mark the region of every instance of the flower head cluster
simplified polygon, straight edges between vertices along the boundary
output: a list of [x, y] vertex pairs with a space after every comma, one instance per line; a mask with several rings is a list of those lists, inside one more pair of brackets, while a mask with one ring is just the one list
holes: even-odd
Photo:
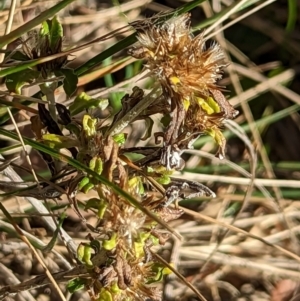
[[[138, 39], [140, 46], [130, 50], [131, 55], [137, 58], [145, 58], [147, 62], [145, 66], [160, 82], [165, 100], [172, 105], [170, 110], [171, 121], [166, 132], [164, 141], [167, 146], [176, 144], [179, 145], [178, 139], [185, 133], [191, 137], [205, 133], [216, 137], [222, 135], [219, 129], [225, 118], [234, 118], [238, 112], [234, 110], [224, 97], [217, 84], [222, 77], [222, 71], [226, 65], [223, 52], [218, 44], [214, 42], [208, 49], [203, 34], [193, 37], [190, 32], [190, 14], [184, 14], [180, 16], [172, 18], [163, 24], [151, 24], [142, 29], [138, 29]], [[220, 147], [222, 154], [225, 146], [219, 142], [222, 140], [224, 144], [225, 139], [216, 139]]]
[[[98, 300], [113, 300], [118, 301], [129, 300], [161, 300], [161, 292], [157, 283], [162, 279], [163, 275], [170, 273], [169, 269], [159, 262], [153, 257], [150, 249], [153, 245], [161, 244], [170, 237], [159, 232], [156, 228], [155, 223], [147, 217], [148, 216], [121, 196], [117, 194], [110, 188], [100, 183], [96, 188], [100, 198], [90, 200], [90, 206], [98, 209], [99, 223], [96, 228], [100, 235], [92, 239], [90, 244], [81, 244], [78, 249], [78, 258], [85, 264], [91, 276], [89, 280], [77, 279], [83, 282], [88, 289], [92, 297]], [[153, 199], [143, 195], [143, 191], [140, 177], [134, 177], [128, 178], [128, 174], [122, 164], [117, 160], [113, 162], [111, 160], [105, 164], [103, 174], [105, 171], [105, 165], [110, 166], [119, 174], [116, 184], [142, 204], [152, 203]], [[165, 210], [153, 210], [163, 219], [167, 216]]]
[[195, 97], [206, 97], [210, 95], [209, 89], [217, 89], [216, 83], [222, 76], [221, 72], [226, 65], [223, 52], [220, 48], [218, 44], [214, 43], [209, 49], [206, 49], [205, 40], [202, 34], [194, 38], [190, 33], [190, 22], [188, 13], [172, 19], [161, 25], [154, 25], [149, 28], [146, 28], [138, 34], [138, 40], [143, 48], [137, 48], [132, 50], [132, 55], [141, 58], [147, 58], [146, 68], [154, 74], [159, 80], [164, 88], [170, 93], [174, 92], [180, 94], [183, 99], [190, 97], [191, 101]]

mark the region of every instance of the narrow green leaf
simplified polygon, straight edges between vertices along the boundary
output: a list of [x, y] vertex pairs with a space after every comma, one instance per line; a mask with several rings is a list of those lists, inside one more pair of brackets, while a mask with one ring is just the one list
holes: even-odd
[[[241, 11], [247, 8], [252, 5], [261, 0], [253, 0], [251, 1], [245, 1], [244, 5], [240, 6], [238, 10], [234, 10], [232, 11], [237, 4], [237, 2], [234, 2], [229, 6], [224, 9], [218, 13], [209, 18], [205, 19], [205, 20], [200, 22], [200, 24], [194, 27], [193, 28], [193, 32], [204, 28], [214, 23], [222, 17], [226, 15], [228, 20], [234, 13], [235, 15], [237, 11]], [[233, 12], [231, 14], [227, 14], [231, 11]]]
[[[124, 95], [124, 93], [113, 92], [115, 93], [109, 93], [110, 103], [110, 104], [113, 109], [113, 113], [120, 110], [122, 106], [121, 103], [121, 99]], [[111, 87], [114, 85], [114, 81], [113, 76], [111, 73], [104, 75], [104, 80], [105, 84], [107, 87]], [[103, 62], [104, 66], [109, 66], [107, 65], [111, 64], [111, 57], [109, 57]]]
[[45, 36], [50, 34], [50, 29], [49, 27], [50, 23], [49, 25], [49, 20], [45, 20], [47, 21], [42, 22], [41, 26], [40, 33], [41, 36]]
[[57, 52], [57, 45], [60, 45], [63, 35], [63, 28], [56, 16], [51, 20], [50, 33], [49, 31], [50, 37], [50, 46], [54, 54], [55, 53]]
[[50, 8], [44, 11], [39, 15], [33, 19], [21, 26], [16, 29], [16, 30], [12, 31], [8, 34], [1, 37], [0, 38], [0, 48], [10, 43], [24, 34], [31, 30], [37, 26], [38, 26], [44, 21], [52, 17], [68, 5], [75, 1], [76, 0], [63, 0], [58, 3]]
[[295, 0], [288, 0], [288, 18], [286, 26], [286, 31], [289, 32], [293, 31], [295, 28], [295, 27], [297, 20], [297, 1]]
[[[133, 34], [129, 36], [120, 41], [106, 50], [91, 59], [78, 68], [75, 71], [77, 75], [81, 75], [85, 74], [92, 68], [94, 68], [98, 66], [106, 59], [110, 57], [120, 51], [123, 50], [131, 45], [137, 41], [135, 34]], [[175, 15], [179, 15], [183, 13], [187, 12], [196, 7], [201, 3], [207, 0], [197, 0], [189, 3], [184, 4], [184, 5], [176, 10], [175, 10], [168, 15], [168, 19]]]
[[42, 250], [44, 252], [50, 252], [53, 248], [54, 247], [57, 240], [57, 238], [60, 232], [60, 230], [62, 226], [63, 222], [66, 217], [65, 213], [62, 213], [60, 217], [59, 222], [56, 229], [53, 234], [53, 236], [49, 242]]

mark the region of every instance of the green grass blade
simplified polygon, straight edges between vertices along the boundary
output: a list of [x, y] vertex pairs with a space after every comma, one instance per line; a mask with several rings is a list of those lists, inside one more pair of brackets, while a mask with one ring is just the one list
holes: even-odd
[[[87, 73], [91, 68], [95, 68], [96, 67], [100, 64], [106, 59], [120, 51], [123, 50], [131, 45], [137, 41], [135, 35], [136, 34], [132, 34], [112, 46], [98, 55], [97, 55], [88, 61], [78, 68], [75, 71], [78, 76]], [[206, 0], [196, 0], [186, 4], [179, 8], [180, 9], [175, 10], [168, 16], [169, 18], [175, 15], [179, 15], [183, 13], [187, 12], [194, 8]]]
[[[200, 24], [194, 27], [193, 28], [193, 32], [199, 30], [200, 30], [214, 23], [219, 20], [219, 19], [225, 15], [235, 7], [237, 3], [235, 3], [220, 11], [220, 12], [205, 20], [200, 22]], [[252, 1], [248, 1], [237, 10], [233, 10], [232, 14], [229, 15], [228, 14], [228, 18], [233, 14], [234, 14], [239, 11], [241, 11], [256, 3], [257, 2], [259, 2], [259, 0], [256, 0]]]
[[293, 31], [295, 27], [297, 20], [297, 1], [295, 0], [288, 0], [288, 18], [286, 27], [286, 31], [289, 32]]
[[40, 24], [47, 19], [52, 17], [56, 14], [61, 10], [71, 3], [75, 1], [73, 0], [64, 0], [62, 1], [50, 8], [44, 11], [39, 15], [33, 19], [6, 35], [0, 37], [0, 48], [10, 43], [21, 36]]

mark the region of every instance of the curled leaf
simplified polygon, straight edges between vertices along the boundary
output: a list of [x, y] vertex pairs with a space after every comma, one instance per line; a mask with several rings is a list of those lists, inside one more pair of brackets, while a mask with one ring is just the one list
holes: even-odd
[[88, 115], [84, 115], [83, 120], [83, 128], [86, 135], [88, 137], [94, 136], [96, 133], [96, 129], [97, 119], [92, 118]]
[[117, 241], [117, 233], [113, 233], [110, 239], [108, 240], [104, 240], [103, 243], [103, 247], [104, 249], [109, 251], [110, 250], [114, 249], [116, 247]]
[[145, 119], [146, 125], [146, 132], [142, 138], [139, 139], [143, 141], [144, 141], [150, 138], [151, 136], [154, 123], [154, 122], [150, 117], [146, 117]]
[[217, 156], [221, 159], [222, 159], [226, 156], [225, 155], [226, 139], [225, 138], [221, 131], [217, 128], [211, 128], [206, 130], [206, 133], [212, 137], [219, 146], [219, 150], [217, 154]]

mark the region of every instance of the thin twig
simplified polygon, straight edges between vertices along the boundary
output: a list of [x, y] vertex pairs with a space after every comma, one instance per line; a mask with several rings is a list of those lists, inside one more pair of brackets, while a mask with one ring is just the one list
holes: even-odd
[[210, 39], [217, 34], [221, 32], [224, 32], [224, 30], [234, 25], [235, 24], [251, 15], [260, 10], [264, 7], [276, 1], [277, 0], [267, 0], [260, 4], [255, 7], [247, 12], [246, 12], [241, 15], [242, 16], [236, 17], [230, 22], [223, 26], [221, 26], [212, 33], [211, 34], [206, 36], [207, 39]]
[[[0, 300], [2, 300], [6, 297], [11, 295], [15, 295], [17, 293], [28, 290], [33, 289], [44, 286], [50, 284], [48, 277], [45, 275], [40, 275], [36, 277], [29, 280], [16, 285], [7, 285], [1, 288], [0, 289]], [[80, 265], [68, 271], [66, 271], [55, 273], [52, 274], [54, 280], [58, 283], [63, 283], [67, 282], [71, 279], [76, 277], [78, 275], [83, 275], [87, 273], [86, 268], [84, 265]]]
[[[219, 175], [203, 174], [199, 174], [188, 172], [184, 172], [180, 174], [187, 179], [202, 182], [217, 182], [231, 184], [247, 186], [250, 182], [252, 180], [239, 177], [223, 176]], [[265, 179], [257, 178], [253, 180], [255, 185], [270, 187], [274, 186], [277, 187], [300, 188], [300, 181], [296, 180], [292, 180], [270, 179]], [[177, 176], [180, 173], [176, 173]]]
[[[31, 244], [38, 246], [41, 250], [42, 249], [46, 247], [46, 243], [45, 243], [39, 239], [35, 236], [23, 230], [23, 234], [27, 237]], [[8, 233], [16, 235], [16, 232], [14, 227], [10, 224], [1, 220], [0, 221], [0, 228]], [[57, 259], [61, 261], [62, 265], [67, 269], [71, 269], [72, 267], [70, 263], [59, 253], [53, 249], [50, 251], [57, 256]], [[28, 244], [27, 247], [28, 249]]]
[[[273, 280], [285, 278], [299, 280], [299, 266], [297, 271], [293, 271], [279, 268], [273, 266], [269, 264], [264, 264], [263, 262], [252, 259], [251, 260], [237, 257], [238, 256], [224, 254], [220, 253], [217, 253], [212, 256], [212, 262], [222, 265], [226, 264], [233, 267], [244, 268], [250, 270], [257, 270], [265, 276]], [[185, 256], [190, 259], [194, 259], [206, 261], [207, 257], [211, 254], [202, 249], [201, 252], [197, 247], [193, 247], [189, 246], [190, 247], [181, 247], [180, 252], [181, 256]], [[182, 261], [182, 265], [184, 266], [184, 261]]]
[[275, 244], [270, 243], [264, 239], [258, 236], [251, 233], [245, 231], [236, 227], [217, 220], [203, 214], [199, 212], [195, 212], [191, 210], [181, 207], [179, 207], [183, 210], [188, 214], [198, 219], [204, 220], [211, 223], [216, 224], [223, 227], [228, 229], [237, 233], [241, 233], [247, 236], [257, 240], [263, 243], [276, 249], [281, 252], [287, 256], [296, 260], [300, 263], [300, 258], [299, 256], [284, 248]]
[[[37, 212], [41, 214], [41, 218], [43, 219], [45, 223], [51, 230], [53, 233], [57, 228], [52, 218], [48, 216], [46, 216], [50, 214], [46, 207], [44, 206], [42, 202], [32, 197], [25, 197], [25, 198], [37, 211]], [[68, 247], [71, 251], [75, 255], [78, 247], [71, 237], [66, 233], [64, 229], [60, 229], [60, 236], [63, 241], [65, 241]], [[2, 172], [7, 176], [7, 177], [16, 182], [21, 182], [22, 180], [16, 172], [9, 166]], [[3, 159], [3, 158], [0, 154], [0, 158]]]

